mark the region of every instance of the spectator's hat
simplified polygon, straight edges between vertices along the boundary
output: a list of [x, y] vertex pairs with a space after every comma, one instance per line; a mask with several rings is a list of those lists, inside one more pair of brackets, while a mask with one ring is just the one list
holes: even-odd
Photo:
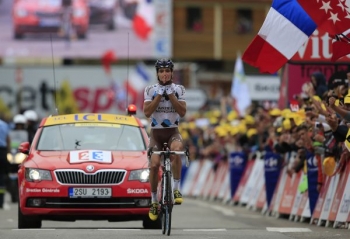
[[257, 133], [257, 130], [253, 128], [251, 130], [250, 128], [247, 132], [247, 137], [250, 138], [254, 135], [258, 134]]
[[347, 94], [344, 98], [344, 103], [346, 104], [350, 104], [350, 94]]
[[238, 126], [239, 133], [244, 134], [247, 132], [247, 128], [245, 124], [244, 123], [240, 123]]
[[254, 117], [250, 115], [246, 115], [244, 118], [244, 120], [245, 124], [249, 125], [253, 125], [255, 122], [255, 121]]
[[277, 108], [275, 108], [269, 111], [270, 116], [277, 117], [281, 115], [281, 110]]
[[231, 135], [234, 136], [238, 134], [239, 132], [239, 128], [237, 127], [231, 127], [229, 132], [230, 132]]
[[231, 111], [227, 116], [227, 120], [230, 121], [237, 119], [238, 116], [237, 112], [233, 111]]
[[215, 129], [215, 132], [218, 137], [226, 137], [228, 133], [227, 134], [227, 130], [223, 127], [221, 126], [217, 126]]
[[287, 117], [291, 112], [292, 111], [288, 108], [284, 109], [283, 109], [281, 113], [281, 115], [283, 118], [287, 118]]

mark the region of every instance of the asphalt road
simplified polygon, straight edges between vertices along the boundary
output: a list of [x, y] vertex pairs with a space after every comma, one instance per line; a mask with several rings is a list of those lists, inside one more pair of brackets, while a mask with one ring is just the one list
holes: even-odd
[[[172, 218], [173, 222], [171, 236], [172, 238], [201, 239], [219, 239], [223, 238], [238, 239], [248, 239], [252, 238], [263, 239], [350, 239], [350, 230], [319, 227], [306, 223], [296, 222], [292, 222], [286, 219], [277, 218], [269, 216], [265, 216], [258, 212], [247, 209], [241, 206], [231, 206], [218, 202], [214, 202], [185, 198], [184, 203], [180, 206], [175, 207]], [[32, 238], [88, 239], [109, 238], [141, 238], [155, 238], [164, 237], [159, 230], [143, 230], [141, 221], [109, 223], [106, 221], [89, 221], [61, 222], [43, 221], [43, 225], [41, 229], [17, 229], [17, 204], [10, 204], [7, 196], [5, 209], [0, 211], [0, 239]], [[282, 232], [291, 230], [294, 232]]]
[[[73, 40], [69, 45], [65, 40], [51, 34], [54, 53], [54, 57], [59, 58], [100, 58], [105, 51], [109, 50], [113, 50], [119, 59], [124, 58], [125, 60], [129, 54], [129, 58], [146, 58], [153, 55], [152, 41], [145, 41], [137, 38], [131, 29], [131, 22], [126, 20], [119, 13], [114, 17], [118, 28], [112, 31], [107, 31], [104, 25], [95, 25], [90, 27], [87, 35], [87, 39], [79, 40]], [[39, 57], [52, 58], [50, 34], [45, 33], [41, 34], [27, 34], [24, 39], [18, 40], [13, 40], [12, 9], [12, 0], [6, 0], [0, 2], [0, 40], [1, 44], [0, 51], [0, 57]]]

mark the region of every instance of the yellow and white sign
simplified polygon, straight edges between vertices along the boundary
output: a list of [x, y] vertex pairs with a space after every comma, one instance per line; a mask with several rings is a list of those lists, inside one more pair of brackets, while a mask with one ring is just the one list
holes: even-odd
[[88, 124], [92, 123], [101, 124], [121, 124], [125, 125], [138, 126], [138, 124], [135, 118], [131, 116], [127, 116], [110, 114], [88, 114], [84, 113], [86, 114], [76, 114], [62, 115], [52, 116], [48, 117], [44, 124], [44, 126], [48, 126], [62, 124], [71, 124], [69, 123], [83, 124], [88, 123]]

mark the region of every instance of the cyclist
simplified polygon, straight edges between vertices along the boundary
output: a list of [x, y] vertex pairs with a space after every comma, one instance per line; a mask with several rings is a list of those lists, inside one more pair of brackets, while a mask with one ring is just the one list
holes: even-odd
[[[185, 117], [186, 111], [185, 90], [184, 86], [175, 84], [172, 82], [173, 78], [173, 73], [174, 63], [169, 59], [161, 59], [156, 61], [155, 66], [157, 74], [158, 83], [146, 87], [144, 93], [144, 113], [147, 118], [151, 118], [150, 140], [149, 147], [156, 151], [161, 151], [164, 143], [168, 143], [171, 151], [181, 151], [184, 149], [183, 140], [179, 132], [178, 127], [180, 117]], [[158, 216], [158, 201], [157, 196], [158, 174], [160, 163], [160, 155], [152, 154], [150, 161], [150, 182], [152, 198], [152, 203], [149, 212], [149, 216], [151, 220], [157, 220]], [[172, 155], [172, 170], [174, 181], [174, 199], [176, 204], [181, 204], [183, 201], [182, 195], [179, 190], [182, 164], [180, 155]]]

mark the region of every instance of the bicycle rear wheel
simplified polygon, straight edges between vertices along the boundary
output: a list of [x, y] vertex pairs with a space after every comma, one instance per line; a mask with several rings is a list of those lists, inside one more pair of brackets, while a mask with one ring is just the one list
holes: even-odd
[[165, 192], [164, 202], [162, 210], [162, 233], [168, 235], [169, 237], [171, 230], [171, 218], [173, 202], [172, 201], [172, 195], [171, 178], [171, 174], [170, 172], [166, 172], [164, 176], [163, 180], [165, 180], [165, 188], [164, 192]]

